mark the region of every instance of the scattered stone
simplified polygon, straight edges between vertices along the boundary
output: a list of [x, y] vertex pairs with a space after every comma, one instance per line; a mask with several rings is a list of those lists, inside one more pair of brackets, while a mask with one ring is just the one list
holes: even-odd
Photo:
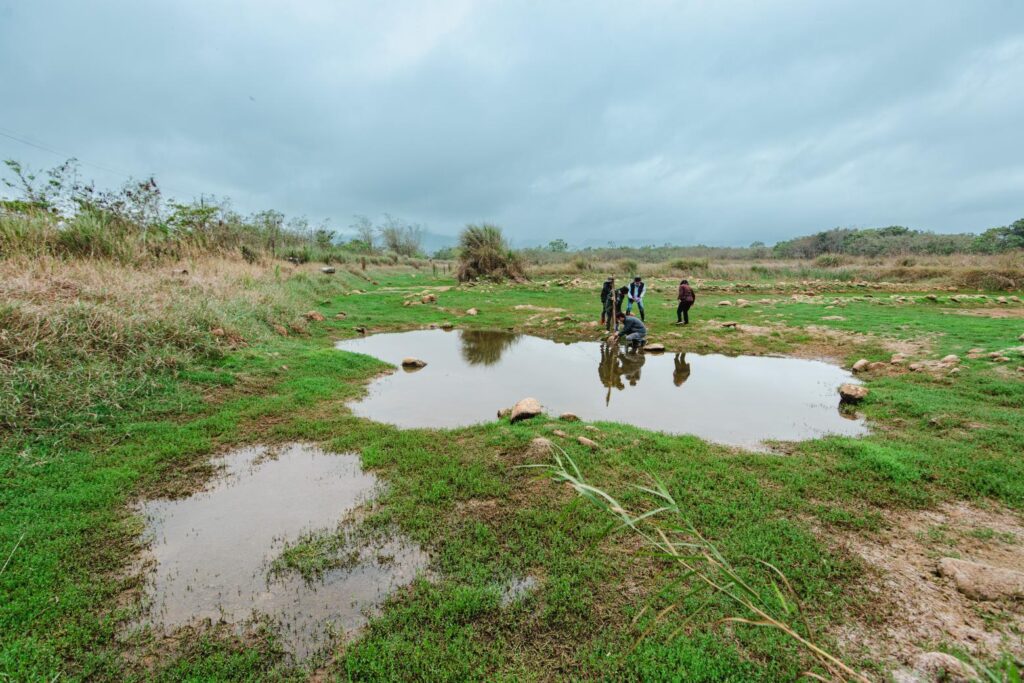
[[995, 362], [1008, 362], [1012, 359], [1006, 356], [999, 356], [995, 358]]
[[401, 364], [405, 368], [410, 368], [417, 369], [425, 367], [427, 364], [426, 362], [420, 359], [412, 357], [404, 357]]
[[368, 331], [366, 327], [360, 326], [355, 328], [355, 331], [361, 335], [366, 335]]
[[660, 343], [655, 343], [643, 346], [643, 351], [647, 353], [664, 353], [665, 349], [664, 345]]
[[599, 446], [596, 442], [586, 437], [581, 436], [576, 439], [578, 443], [593, 450], [598, 450]]
[[914, 658], [913, 665], [915, 672], [923, 674], [924, 678], [914, 677], [919, 681], [926, 683], [967, 683], [980, 680], [974, 668], [949, 654], [941, 652], [925, 652]]
[[502, 419], [510, 416], [513, 408], [504, 408], [497, 411], [497, 418]]
[[574, 422], [579, 421], [580, 418], [576, 415], [570, 412], [564, 412], [559, 417], [560, 420], [570, 422]]
[[521, 400], [516, 403], [511, 410], [510, 419], [512, 423], [515, 423], [527, 419], [533, 418], [542, 413], [542, 405], [534, 398], [529, 397]]
[[851, 403], [856, 403], [861, 401], [867, 396], [869, 392], [867, 388], [860, 385], [847, 383], [842, 385], [839, 389], [842, 402]]
[[325, 317], [320, 313], [316, 311], [309, 311], [302, 316], [312, 322], [320, 322], [325, 320]]
[[597, 433], [601, 433], [600, 429], [596, 427], [591, 425], [588, 425], [583, 428], [585, 429], [592, 432]]
[[439, 326], [442, 330], [449, 330], [453, 329], [454, 325], [451, 323], [446, 321], [440, 323]]
[[870, 362], [866, 359], [862, 358], [855, 362], [852, 367], [852, 372], [861, 372], [866, 370], [870, 367]]
[[954, 354], [950, 354], [943, 357], [940, 361], [940, 363], [945, 364], [957, 364], [960, 362], [960, 358]]
[[432, 303], [437, 303], [437, 296], [434, 294], [427, 294], [421, 297], [421, 303], [425, 304]]
[[346, 319], [347, 315], [345, 312], [339, 312], [333, 317], [338, 320], [342, 320]]
[[336, 273], [336, 269], [334, 267], [326, 266], [325, 267], [321, 267], [320, 271], [324, 274], [332, 274]]
[[474, 316], [478, 315], [479, 311], [475, 308], [471, 308], [466, 311], [466, 315]]
[[533, 456], [546, 456], [551, 454], [554, 448], [554, 444], [548, 439], [544, 437], [537, 437], [531, 440], [529, 448], [529, 454]]
[[968, 597], [979, 600], [1019, 599], [1024, 597], [1024, 572], [972, 562], [967, 560], [947, 557], [939, 559], [938, 570], [941, 575], [953, 579], [958, 590]]
[[906, 361], [906, 357], [903, 354], [897, 353], [892, 355], [890, 362], [892, 364], [901, 364]]
[[218, 327], [211, 330], [211, 334], [216, 337], [224, 337], [226, 333], [223, 328]]
[[887, 368], [889, 364], [883, 363], [885, 362], [880, 362], [876, 361], [869, 364], [868, 369], [871, 371], [878, 371]]
[[930, 301], [934, 302], [938, 301], [938, 296], [934, 294], [929, 294], [924, 297]]
[[569, 436], [567, 433], [561, 430], [555, 429], [557, 430], [553, 430], [553, 435], [563, 438], [568, 438]]
[[723, 322], [721, 325], [722, 328], [737, 328], [738, 323], [733, 321], [729, 321], [727, 322]]
[[968, 351], [969, 354], [982, 354], [986, 351], [982, 348], [973, 348]]
[[289, 334], [288, 330], [283, 326], [279, 324], [273, 324], [273, 328], [276, 333], [281, 336], [288, 336]]
[[826, 321], [845, 321], [846, 319], [845, 317], [837, 315], [832, 315], [828, 316], [825, 316], [820, 319]]
[[921, 371], [925, 367], [923, 363], [917, 362], [909, 364], [908, 368], [913, 372]]
[[718, 302], [717, 306], [732, 306], [732, 302], [728, 300], [725, 300]]

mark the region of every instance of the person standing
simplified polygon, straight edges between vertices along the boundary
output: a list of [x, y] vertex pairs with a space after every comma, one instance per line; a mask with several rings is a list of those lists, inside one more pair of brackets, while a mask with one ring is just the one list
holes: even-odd
[[682, 279], [679, 285], [678, 290], [677, 324], [689, 324], [688, 311], [695, 302], [696, 296], [694, 290], [691, 288], [687, 279]]
[[614, 277], [608, 277], [603, 285], [600, 296], [602, 305], [601, 324], [607, 325], [606, 329], [611, 330], [614, 317], [614, 296], [615, 292], [614, 285]]
[[645, 312], [643, 302], [643, 296], [645, 292], [645, 284], [640, 276], [635, 276], [633, 281], [629, 286], [626, 313], [630, 314], [634, 304], [636, 304], [641, 321], [645, 321]]

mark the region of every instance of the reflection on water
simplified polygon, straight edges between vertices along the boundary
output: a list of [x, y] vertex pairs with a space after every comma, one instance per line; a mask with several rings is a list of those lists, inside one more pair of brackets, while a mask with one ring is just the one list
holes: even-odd
[[274, 576], [269, 573], [270, 564], [289, 542], [293, 542], [306, 532], [335, 529], [345, 514], [375, 495], [377, 478], [361, 470], [358, 455], [325, 453], [308, 445], [291, 445], [275, 454], [262, 447], [243, 448], [220, 459], [227, 472], [208, 489], [181, 500], [152, 500], [143, 505], [154, 564], [146, 589], [152, 602], [147, 621], [154, 626], [170, 629], [208, 619], [241, 626], [255, 615], [267, 615], [280, 626], [281, 639], [297, 656], [304, 657], [328, 642], [329, 632], [352, 631], [366, 622], [368, 613], [395, 588], [410, 582], [425, 565], [428, 557], [414, 544], [397, 536], [360, 549], [354, 566], [330, 572], [311, 583], [294, 574]]
[[493, 420], [496, 412], [529, 395], [538, 399], [549, 413], [572, 412], [587, 420], [617, 421], [670, 433], [697, 435], [711, 441], [754, 448], [767, 439], [794, 440], [819, 437], [826, 434], [861, 435], [868, 431], [862, 419], [845, 420], [838, 409], [838, 385], [856, 380], [845, 370], [825, 362], [788, 358], [683, 354], [644, 354], [597, 342], [559, 343], [527, 335], [482, 331], [424, 331], [382, 334], [337, 343], [339, 349], [369, 354], [398, 365], [403, 357], [414, 356], [428, 362], [424, 369], [413, 374], [397, 373], [375, 380], [365, 398], [351, 406], [355, 414], [404, 427], [453, 427]]
[[518, 341], [518, 335], [509, 332], [482, 330], [461, 330], [459, 334], [462, 346], [462, 356], [470, 365], [493, 365], [501, 359], [502, 353]]

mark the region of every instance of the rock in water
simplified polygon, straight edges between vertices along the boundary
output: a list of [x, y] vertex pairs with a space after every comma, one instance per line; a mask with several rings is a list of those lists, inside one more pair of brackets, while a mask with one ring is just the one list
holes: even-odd
[[653, 344], [648, 344], [643, 347], [643, 351], [647, 353], [664, 353], [665, 349], [664, 345], [659, 343], [655, 343]]
[[402, 367], [407, 368], [417, 369], [425, 367], [427, 364], [426, 362], [420, 359], [412, 357], [405, 357], [402, 361]]
[[510, 414], [510, 421], [514, 423], [527, 419], [533, 418], [542, 413], [542, 405], [534, 398], [528, 397], [517, 402], [513, 407]]
[[861, 402], [869, 393], [867, 388], [860, 385], [852, 384], [843, 384], [839, 389], [842, 402], [851, 403]]
[[953, 579], [959, 591], [968, 597], [979, 600], [990, 600], [1024, 598], [1024, 572], [981, 564], [961, 559], [946, 557], [939, 560], [938, 570], [940, 574]]
[[862, 358], [853, 364], [852, 369], [855, 372], [861, 372], [868, 369], [870, 362], [866, 359]]

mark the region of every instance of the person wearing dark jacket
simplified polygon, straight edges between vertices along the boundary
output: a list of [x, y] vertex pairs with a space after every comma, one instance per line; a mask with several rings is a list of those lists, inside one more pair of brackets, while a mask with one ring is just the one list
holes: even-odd
[[601, 321], [601, 325], [608, 324], [606, 329], [611, 330], [614, 313], [613, 305], [614, 281], [614, 277], [610, 277], [604, 282], [600, 296], [602, 306]]
[[683, 279], [679, 285], [677, 297], [678, 301], [677, 314], [677, 324], [689, 324], [688, 311], [695, 302], [696, 296], [694, 291], [690, 286], [687, 279]]
[[616, 290], [616, 299], [615, 306], [617, 315], [622, 313], [622, 307], [628, 297], [629, 291], [629, 286], [623, 286]]
[[626, 315], [620, 312], [616, 314], [620, 325], [619, 335], [619, 339], [623, 340], [628, 343], [634, 349], [643, 346], [646, 342], [647, 329], [643, 322], [633, 315]]

